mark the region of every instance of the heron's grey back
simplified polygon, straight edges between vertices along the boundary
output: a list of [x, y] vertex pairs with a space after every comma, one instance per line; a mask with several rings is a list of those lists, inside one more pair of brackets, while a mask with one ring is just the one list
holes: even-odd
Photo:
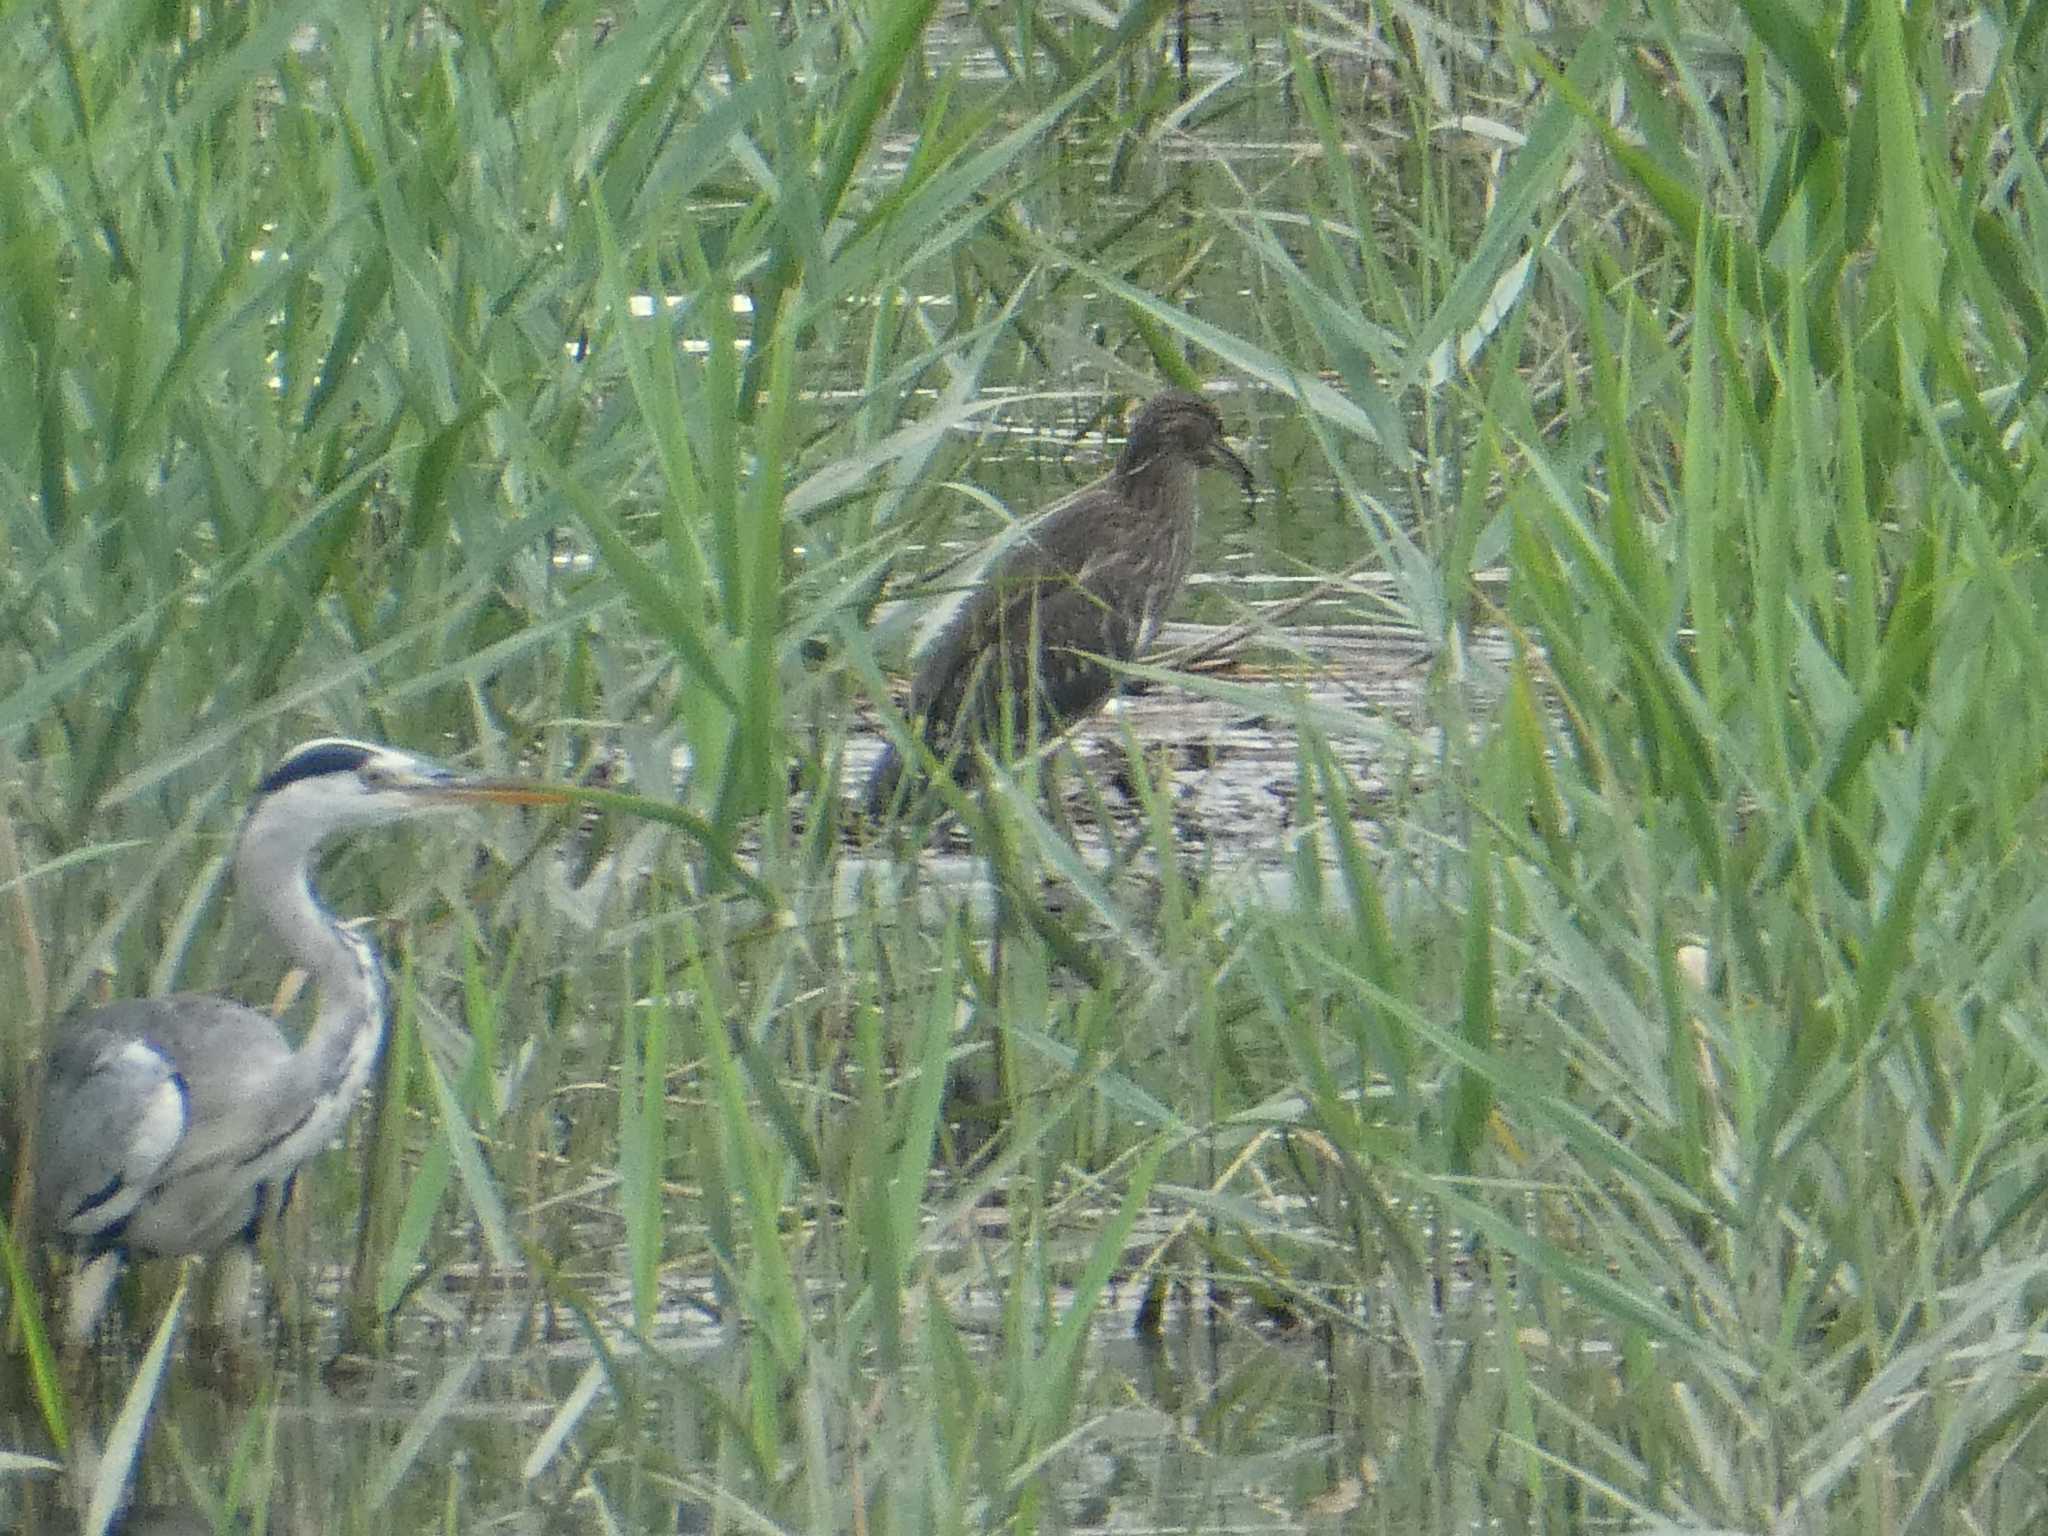
[[98, 1013], [65, 1021], [63, 1037], [48, 1057], [40, 1123], [36, 1194], [39, 1217], [53, 1234], [87, 1246], [118, 1229], [134, 1211], [184, 1134], [187, 1116], [184, 1086], [170, 1060], [132, 1028], [128, 1005], [115, 1005], [112, 1021], [103, 1023]]
[[51, 1055], [45, 1088], [39, 1205], [53, 1231], [87, 1247], [122, 1240], [151, 1253], [203, 1252], [220, 1244], [255, 1216], [246, 1185], [205, 1176], [214, 1166], [244, 1163], [249, 1147], [284, 1133], [298, 1113], [277, 1091], [292, 1049], [275, 1022], [259, 1012], [218, 997], [182, 994], [113, 1003], [60, 1024], [63, 1037]]

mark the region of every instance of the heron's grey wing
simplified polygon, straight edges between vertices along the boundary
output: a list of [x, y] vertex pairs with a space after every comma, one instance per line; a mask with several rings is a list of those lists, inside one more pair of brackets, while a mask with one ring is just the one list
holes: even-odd
[[145, 1199], [154, 1196], [134, 1235], [148, 1251], [177, 1251], [178, 1224], [196, 1218], [180, 1204], [164, 1207], [164, 1194], [174, 1186], [193, 1196], [196, 1182], [241, 1197], [234, 1181], [194, 1181], [193, 1174], [238, 1162], [285, 1134], [305, 1106], [292, 1106], [280, 1092], [293, 1059], [289, 1044], [269, 1017], [223, 998], [188, 994], [108, 1004], [66, 1027], [64, 1041], [53, 1054], [45, 1102], [50, 1151], [44, 1209], [58, 1230], [75, 1241], [113, 1243]]
[[158, 1199], [138, 1218], [136, 1236], [152, 1251], [178, 1251], [165, 1245], [180, 1241], [187, 1226], [201, 1237], [219, 1241], [218, 1226], [238, 1227], [249, 1218], [240, 1208], [255, 1190], [239, 1176], [297, 1128], [314, 1107], [311, 1092], [302, 1090], [291, 1046], [271, 1017], [230, 1000], [206, 995], [183, 995], [166, 999], [151, 1038], [177, 1067], [186, 1085], [187, 1122], [184, 1134], [160, 1173]]
[[64, 1240], [89, 1247], [113, 1243], [178, 1146], [188, 1124], [187, 1086], [171, 1058], [134, 1027], [137, 1005], [116, 1005], [70, 1025], [49, 1058], [43, 1095], [36, 1199], [42, 1220]]
[[187, 1080], [192, 1131], [223, 1118], [243, 1120], [293, 1058], [290, 1043], [272, 1017], [232, 1000], [205, 994], [176, 994], [162, 998], [113, 1005], [108, 1009], [131, 1009], [146, 1017], [146, 1036]]

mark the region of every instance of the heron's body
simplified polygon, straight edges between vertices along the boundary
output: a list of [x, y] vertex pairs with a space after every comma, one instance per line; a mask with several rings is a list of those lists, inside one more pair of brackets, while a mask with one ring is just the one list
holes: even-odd
[[[1099, 707], [1118, 687], [1117, 663], [1132, 661], [1150, 644], [1193, 565], [1199, 466], [1230, 466], [1250, 491], [1250, 471], [1225, 443], [1219, 413], [1201, 396], [1173, 390], [1148, 401], [1133, 423], [1128, 443], [1112, 473], [1046, 509], [992, 565], [926, 651], [913, 680], [909, 713], [934, 755], [963, 781], [975, 772], [974, 746], [1018, 752], [1057, 733]], [[866, 798], [873, 814], [883, 813], [899, 793], [906, 767], [892, 745], [870, 777]]]
[[303, 1044], [295, 1049], [270, 1017], [230, 1000], [198, 993], [113, 1003], [67, 1020], [47, 1061], [36, 1199], [45, 1228], [88, 1260], [71, 1300], [72, 1335], [89, 1332], [125, 1256], [200, 1255], [251, 1242], [283, 1205], [296, 1169], [337, 1135], [367, 1083], [385, 1038], [387, 1011], [382, 969], [368, 942], [333, 919], [311, 890], [309, 871], [318, 846], [339, 832], [472, 801], [539, 801], [557, 797], [536, 788], [461, 781], [423, 759], [372, 744], [326, 739], [297, 747], [259, 786], [237, 848], [237, 885], [320, 988], [320, 1008]]

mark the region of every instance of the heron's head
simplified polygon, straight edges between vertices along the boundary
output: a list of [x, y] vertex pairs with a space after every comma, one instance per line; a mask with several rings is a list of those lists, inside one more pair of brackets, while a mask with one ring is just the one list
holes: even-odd
[[1146, 466], [1173, 455], [1197, 464], [1229, 468], [1238, 478], [1249, 498], [1255, 486], [1250, 468], [1232, 451], [1225, 439], [1223, 421], [1214, 404], [1199, 394], [1179, 390], [1162, 392], [1145, 403], [1135, 416], [1119, 467], [1126, 474], [1139, 473]]
[[429, 758], [391, 747], [343, 738], [319, 738], [293, 747], [256, 787], [244, 833], [245, 843], [263, 838], [307, 852], [334, 834], [429, 812], [479, 803], [560, 804], [564, 796], [543, 786], [461, 777]]

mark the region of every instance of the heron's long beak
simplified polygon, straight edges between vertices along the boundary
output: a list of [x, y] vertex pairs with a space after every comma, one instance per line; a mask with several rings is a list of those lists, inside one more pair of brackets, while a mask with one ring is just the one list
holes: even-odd
[[424, 798], [465, 804], [474, 803], [553, 805], [570, 803], [572, 797], [564, 791], [545, 785], [513, 780], [454, 780], [449, 782], [421, 784], [414, 791]]

